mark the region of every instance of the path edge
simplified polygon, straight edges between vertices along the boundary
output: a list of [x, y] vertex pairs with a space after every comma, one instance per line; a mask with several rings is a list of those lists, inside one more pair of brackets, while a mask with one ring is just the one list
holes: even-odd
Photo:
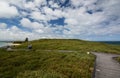
[[[92, 77], [93, 78], [95, 78], [96, 70], [96, 62], [97, 56], [95, 54], [95, 60], [93, 68]], [[93, 52], [92, 54], [94, 55]]]

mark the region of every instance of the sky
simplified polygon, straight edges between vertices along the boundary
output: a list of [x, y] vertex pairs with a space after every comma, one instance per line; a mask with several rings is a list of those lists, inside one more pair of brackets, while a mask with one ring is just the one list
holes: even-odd
[[50, 38], [50, 39], [54, 38], [67, 39], [78, 39], [96, 41], [120, 41], [120, 0], [0, 0], [0, 41], [7, 40], [23, 40], [27, 37], [31, 40], [41, 39], [46, 38]]

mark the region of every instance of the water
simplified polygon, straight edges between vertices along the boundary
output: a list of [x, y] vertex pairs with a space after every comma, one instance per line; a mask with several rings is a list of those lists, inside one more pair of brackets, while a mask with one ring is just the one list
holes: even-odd
[[116, 45], [120, 45], [120, 41], [100, 41], [100, 42], [108, 44]]
[[9, 42], [0, 42], [0, 47], [6, 46], [12, 44]]

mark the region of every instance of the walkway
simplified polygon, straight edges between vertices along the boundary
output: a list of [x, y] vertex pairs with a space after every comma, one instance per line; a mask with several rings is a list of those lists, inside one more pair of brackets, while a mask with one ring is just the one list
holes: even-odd
[[115, 57], [120, 56], [120, 55], [109, 54], [105, 53], [92, 53], [95, 54], [97, 56], [96, 61], [96, 67], [95, 74], [95, 78], [120, 78], [120, 64], [112, 58]]

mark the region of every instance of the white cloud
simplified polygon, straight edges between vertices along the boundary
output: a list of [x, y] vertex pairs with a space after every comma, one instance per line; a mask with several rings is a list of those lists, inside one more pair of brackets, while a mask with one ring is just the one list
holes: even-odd
[[16, 26], [12, 26], [12, 27], [5, 29], [0, 29], [0, 40], [25, 40], [26, 37], [30, 38], [28, 39], [31, 40], [42, 38], [45, 36], [38, 34], [25, 31], [24, 31], [20, 29]]
[[0, 1], [0, 18], [9, 18], [14, 17], [18, 15], [19, 15], [17, 8], [13, 6], [11, 6], [6, 2]]
[[101, 28], [94, 30], [92, 34], [99, 35], [109, 35], [107, 36], [112, 35], [119, 34], [120, 36], [120, 25], [115, 25], [117, 26], [110, 26], [106, 28]]
[[40, 4], [46, 4], [46, 1], [44, 0], [34, 0], [34, 4], [37, 6], [40, 6]]
[[65, 13], [63, 11], [59, 10], [54, 10], [53, 12], [53, 16], [54, 16], [58, 18], [59, 18], [63, 17]]
[[36, 34], [43, 34], [43, 33], [47, 35], [48, 34], [52, 32], [51, 29], [52, 31], [52, 29], [48, 27], [43, 27], [45, 26], [41, 23], [36, 22], [32, 22], [28, 19], [27, 18], [23, 18], [21, 21], [21, 24], [22, 26], [32, 30], [33, 33]]
[[46, 21], [47, 19], [45, 15], [41, 14], [41, 12], [38, 12], [36, 11], [31, 13], [31, 18], [37, 20], [42, 20]]
[[13, 4], [18, 6], [22, 6], [25, 1], [26, 0], [0, 0], [2, 2], [8, 3], [9, 4]]
[[49, 1], [49, 6], [50, 4], [52, 8], [60, 8], [58, 4], [53, 2], [54, 1]]
[[44, 7], [43, 9], [46, 15], [46, 18], [49, 20], [54, 20], [60, 18], [62, 18], [63, 17], [65, 13], [59, 9], [58, 11], [58, 9], [54, 10], [52, 10], [52, 9], [48, 7]]
[[28, 19], [26, 18], [24, 18], [20, 21], [22, 26], [27, 28], [34, 29], [39, 29], [44, 27], [43, 24], [41, 24], [37, 22], [32, 22]]
[[96, 2], [98, 0], [71, 0], [71, 3], [74, 4], [72, 5], [76, 7], [83, 6], [88, 6]]
[[78, 23], [76, 19], [66, 19], [65, 22], [66, 23], [70, 25], [78, 25]]
[[24, 27], [28, 27], [27, 28], [31, 27], [31, 25], [30, 27], [31, 23], [29, 19], [25, 18], [23, 18], [20, 22], [22, 23], [20, 24]]
[[45, 14], [44, 14], [40, 11], [32, 11], [30, 15], [31, 18], [38, 21], [45, 21], [43, 22], [47, 21], [45, 22], [52, 20], [59, 19], [57, 18], [62, 18], [64, 16], [64, 12], [63, 12], [60, 10], [54, 10], [54, 12], [51, 8], [47, 7], [45, 7], [44, 6], [43, 11]]
[[6, 29], [7, 28], [7, 24], [5, 23], [0, 23], [0, 29]]
[[24, 4], [24, 6], [27, 10], [28, 9], [34, 10], [35, 8], [35, 6], [33, 2], [28, 2]]
[[21, 31], [17, 26], [13, 26], [9, 29], [11, 30], [15, 32], [15, 33], [19, 31]]
[[54, 12], [53, 11], [52, 9], [48, 7], [44, 7], [44, 9], [45, 13], [50, 15]]
[[[16, 27], [18, 26], [6, 27], [8, 26], [4, 23], [1, 23], [0, 26], [1, 33], [5, 34], [4, 35], [8, 33], [12, 37], [13, 35], [16, 39], [18, 35], [22, 36], [22, 34], [25, 34], [25, 36], [31, 36], [31, 39], [35, 38], [36, 39], [41, 37], [42, 38], [66, 38], [78, 38], [79, 34], [81, 38], [93, 35], [98, 36], [103, 35], [101, 36], [110, 35], [118, 35], [120, 32], [120, 27], [119, 23], [120, 19], [120, 11], [119, 9], [120, 5], [120, 1], [118, 0], [109, 0], [109, 3], [108, 0], [71, 0], [71, 4], [75, 7], [74, 9], [70, 7], [60, 7], [57, 2], [63, 3], [67, 0], [60, 0], [55, 2], [54, 0], [50, 0], [49, 3], [50, 7], [48, 6], [46, 0], [28, 0], [30, 1], [22, 0], [1, 0], [0, 3], [1, 7], [0, 8], [0, 18], [9, 18], [17, 16], [19, 16], [23, 19], [19, 20], [18, 20], [23, 28], [25, 27], [27, 29], [32, 31], [32, 33], [30, 32], [21, 31], [23, 30]], [[65, 23], [64, 27], [60, 26], [62, 25], [57, 25], [53, 27], [51, 23], [48, 22], [51, 20], [55, 20], [61, 18], [65, 18], [64, 24]], [[20, 10], [18, 11], [22, 14], [21, 15], [19, 14], [17, 9], [15, 6], [19, 7]], [[17, 33], [17, 35], [13, 33]], [[20, 31], [18, 32], [15, 31]]]

